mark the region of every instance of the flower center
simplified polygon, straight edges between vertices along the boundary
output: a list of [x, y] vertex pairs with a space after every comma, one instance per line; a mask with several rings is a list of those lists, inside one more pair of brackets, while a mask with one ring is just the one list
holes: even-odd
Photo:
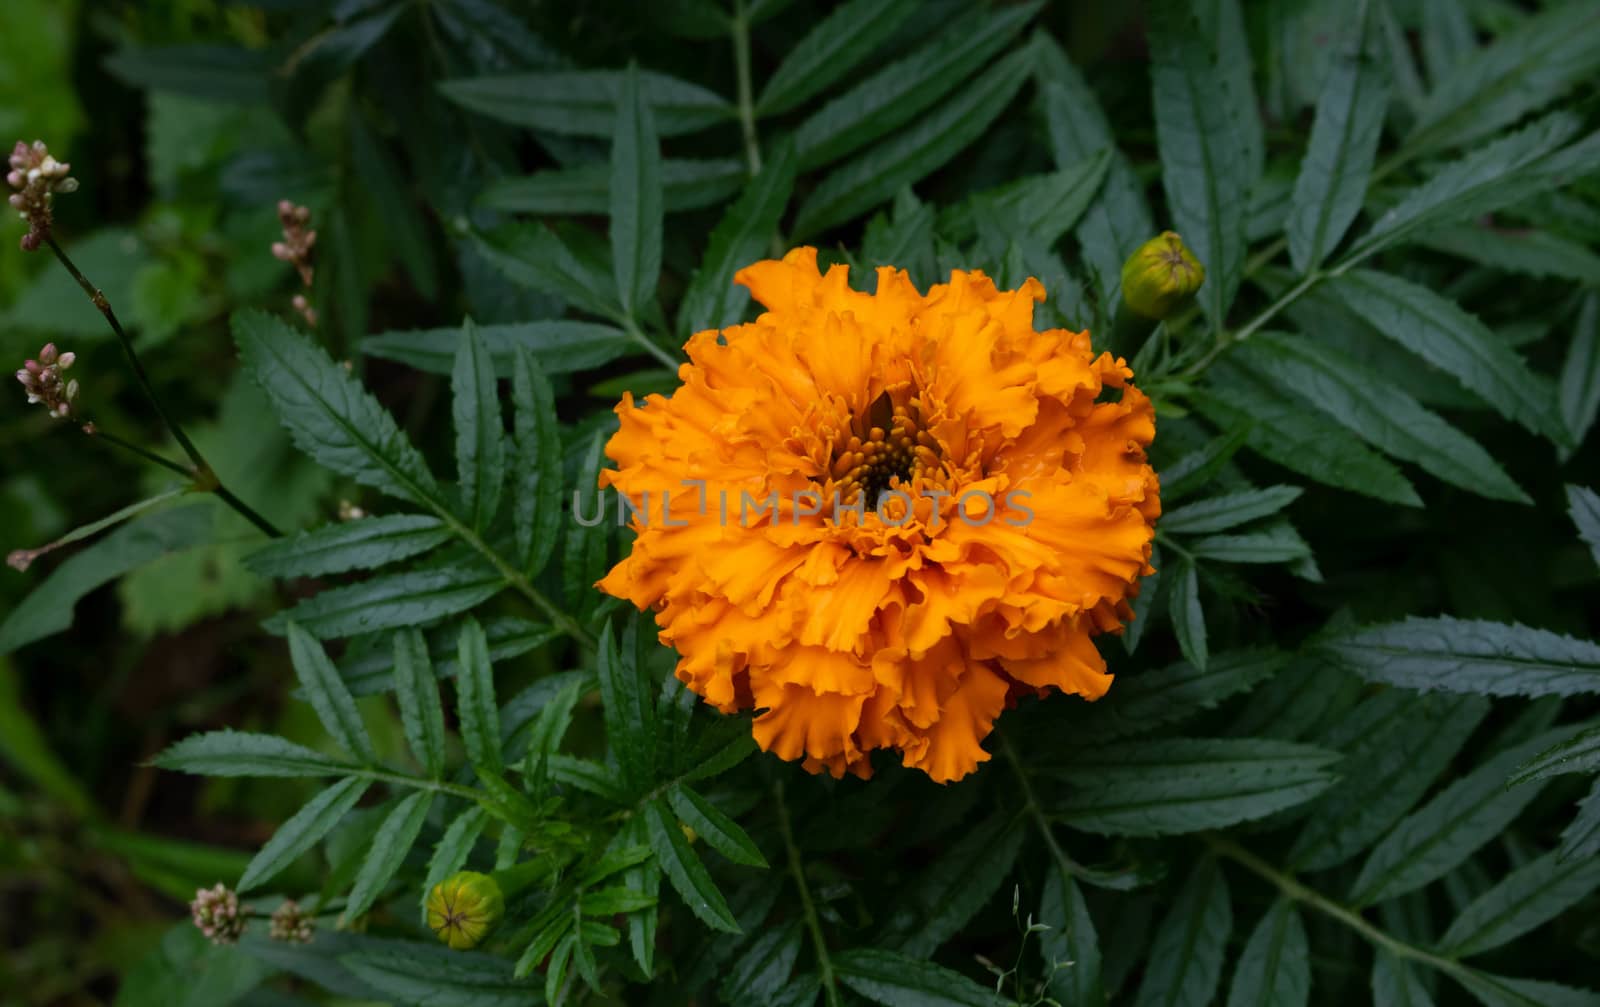
[[835, 447], [831, 469], [842, 502], [852, 504], [863, 495], [868, 506], [875, 506], [881, 494], [899, 486], [909, 486], [916, 478], [937, 474], [940, 463], [937, 440], [922, 427], [919, 400], [912, 398], [898, 405], [886, 390], [862, 414], [851, 420], [851, 434], [847, 441]]

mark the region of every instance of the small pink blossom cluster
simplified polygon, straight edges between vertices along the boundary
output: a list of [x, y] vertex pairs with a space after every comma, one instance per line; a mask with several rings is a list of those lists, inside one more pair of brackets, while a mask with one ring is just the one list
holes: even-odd
[[[318, 232], [309, 227], [310, 211], [307, 207], [297, 205], [288, 200], [280, 200], [277, 209], [284, 236], [282, 241], [272, 243], [273, 256], [295, 267], [305, 288], [309, 289], [313, 286], [314, 272], [312, 257]], [[292, 300], [293, 307], [305, 318], [308, 325], [316, 326], [317, 315], [304, 294], [296, 294]]]
[[269, 933], [270, 939], [291, 943], [307, 944], [311, 942], [314, 932], [314, 919], [311, 914], [303, 912], [299, 904], [295, 900], [287, 899], [271, 915]]
[[78, 380], [64, 380], [61, 373], [72, 367], [76, 358], [73, 352], [59, 353], [54, 343], [47, 343], [39, 352], [37, 359], [28, 359], [22, 368], [14, 373], [27, 392], [28, 402], [42, 404], [53, 417], [67, 418], [72, 415], [79, 388]]
[[239, 900], [235, 893], [219, 882], [212, 889], [198, 889], [190, 907], [193, 921], [202, 934], [214, 944], [220, 945], [237, 943], [245, 928], [245, 917], [241, 914]]
[[9, 203], [29, 225], [29, 229], [19, 242], [24, 251], [34, 251], [50, 237], [53, 223], [52, 206], [54, 194], [74, 192], [79, 183], [69, 175], [70, 164], [55, 160], [41, 140], [30, 145], [18, 140], [9, 158], [8, 184], [15, 190], [8, 198]]

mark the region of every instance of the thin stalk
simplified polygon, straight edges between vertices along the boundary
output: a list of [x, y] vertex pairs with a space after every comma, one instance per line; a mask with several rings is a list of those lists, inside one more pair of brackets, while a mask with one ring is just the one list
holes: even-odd
[[669, 370], [676, 374], [681, 362], [648, 337], [632, 319], [624, 316], [618, 316], [618, 321], [630, 337], [659, 361]]
[[801, 898], [803, 915], [813, 943], [818, 963], [819, 975], [827, 1003], [832, 1007], [837, 1007], [839, 1000], [837, 986], [832, 964], [813, 900], [804, 876], [800, 853], [795, 842], [785, 799], [783, 783], [780, 779], [774, 787], [780, 829], [786, 850], [788, 866]]
[[[173, 437], [191, 461], [194, 471], [188, 473], [195, 481], [197, 486], [213, 493], [270, 537], [281, 537], [282, 533], [258, 513], [221, 485], [214, 471], [181, 426], [166, 410], [136, 352], [131, 339], [121, 324], [105, 295], [87, 279], [51, 235], [44, 239], [57, 259], [73, 278], [103, 316], [117, 338], [140, 387]], [[159, 464], [172, 468], [172, 464], [118, 439], [114, 441]]]
[[1212, 348], [1190, 367], [1183, 371], [1180, 377], [1192, 377], [1198, 374], [1230, 347], [1246, 340], [1329, 274], [1320, 271], [1312, 271], [1238, 330], [1221, 332]]
[[1318, 912], [1347, 926], [1370, 943], [1398, 957], [1412, 960], [1456, 977], [1468, 972], [1458, 961], [1438, 955], [1400, 940], [1373, 925], [1353, 909], [1333, 901], [1276, 868], [1232, 841], [1216, 835], [1202, 835], [1203, 841], [1218, 855], [1232, 860], [1276, 886], [1284, 896], [1302, 903]]
[[128, 451], [147, 461], [179, 474], [193, 482], [197, 474], [193, 468], [155, 453], [118, 436], [105, 431], [94, 424], [90, 423], [83, 426], [84, 433], [91, 438], [103, 441]]
[[756, 131], [750, 53], [749, 23], [744, 0], [735, 0], [735, 13], [730, 26], [736, 62], [738, 108], [749, 172], [753, 176], [760, 172], [762, 164], [758, 135]]
[[1032, 821], [1058, 867], [1065, 876], [1089, 877], [1091, 872], [1071, 858], [1058, 843], [1038, 801], [1027, 772], [1008, 737], [996, 730], [994, 737], [998, 738], [1000, 749], [1011, 767], [1018, 782], [1025, 803], [1024, 812]]

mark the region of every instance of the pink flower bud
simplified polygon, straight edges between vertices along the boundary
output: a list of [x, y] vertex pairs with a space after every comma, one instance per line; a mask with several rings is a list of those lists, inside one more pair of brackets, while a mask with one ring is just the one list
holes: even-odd
[[31, 387], [33, 380], [32, 375], [25, 369], [20, 369], [15, 372], [18, 381], [26, 387]]
[[281, 217], [288, 217], [294, 212], [294, 206], [288, 199], [281, 199], [277, 205], [277, 211]]
[[35, 232], [31, 231], [21, 237], [19, 244], [22, 251], [29, 252], [35, 251], [42, 245], [42, 236]]
[[293, 254], [289, 247], [283, 242], [274, 242], [271, 247], [272, 255], [276, 258], [283, 261], [289, 261], [293, 259]]
[[47, 366], [55, 363], [58, 356], [58, 350], [55, 344], [52, 342], [44, 345], [39, 352], [38, 358], [41, 363]]
[[57, 364], [58, 369], [63, 370], [69, 369], [75, 362], [76, 356], [74, 352], [69, 351], [64, 353], [60, 354]]
[[24, 365], [25, 369], [32, 374], [37, 375], [41, 373], [43, 369], [37, 360], [27, 359]]

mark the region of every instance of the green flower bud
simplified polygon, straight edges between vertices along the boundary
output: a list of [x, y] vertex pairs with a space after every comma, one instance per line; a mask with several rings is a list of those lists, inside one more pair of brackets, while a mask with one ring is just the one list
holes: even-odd
[[1187, 304], [1205, 280], [1205, 270], [1176, 232], [1166, 231], [1139, 247], [1122, 266], [1122, 295], [1127, 305], [1138, 315], [1155, 320], [1165, 319]]
[[504, 901], [501, 889], [494, 879], [482, 873], [463, 870], [433, 887], [426, 902], [427, 925], [442, 941], [454, 950], [466, 950], [478, 946], [503, 916]]

